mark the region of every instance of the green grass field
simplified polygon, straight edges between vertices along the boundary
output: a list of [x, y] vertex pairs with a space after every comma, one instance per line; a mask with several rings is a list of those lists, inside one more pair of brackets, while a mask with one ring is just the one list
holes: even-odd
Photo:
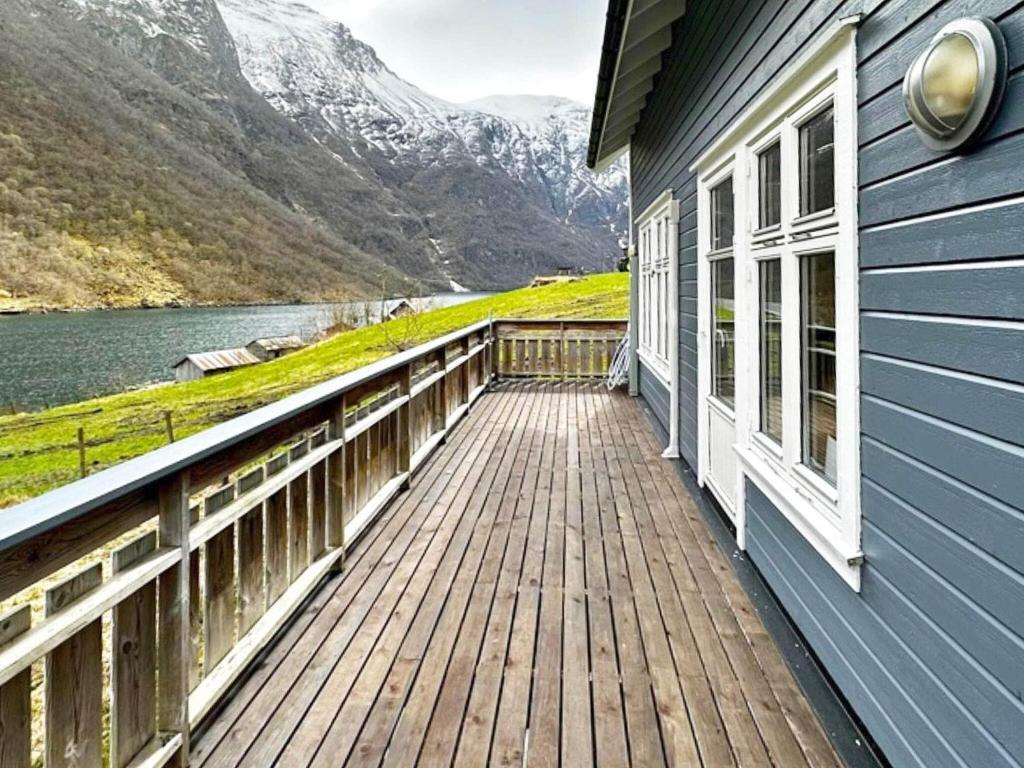
[[0, 417], [0, 507], [9, 506], [79, 478], [77, 428], [85, 429], [87, 463], [92, 473], [157, 448], [166, 442], [164, 413], [171, 411], [177, 439], [197, 432], [329, 378], [363, 366], [397, 351], [396, 342], [406, 346], [435, 338], [482, 319], [491, 311], [495, 317], [594, 318], [625, 318], [628, 313], [628, 277], [624, 274], [609, 274], [538, 288], [527, 288], [377, 326], [348, 332], [280, 360], [195, 382], [164, 386], [96, 399], [30, 414]]

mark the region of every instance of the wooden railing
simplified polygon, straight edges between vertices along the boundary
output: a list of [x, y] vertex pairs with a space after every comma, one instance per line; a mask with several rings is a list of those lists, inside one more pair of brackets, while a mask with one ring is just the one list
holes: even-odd
[[[187, 763], [190, 731], [209, 712], [327, 574], [341, 569], [345, 552], [416, 471], [496, 375], [563, 377], [597, 376], [610, 358], [610, 324], [485, 321], [340, 377], [0, 513], [0, 600], [17, 605], [0, 620], [0, 768], [32, 764], [34, 735], [42, 740], [45, 766], [95, 766], [155, 766]], [[43, 667], [42, 718], [33, 724], [33, 687]], [[560, 357], [545, 357], [537, 338], [557, 342]], [[496, 354], [495, 339], [513, 349], [507, 358]], [[33, 608], [43, 616], [33, 625]]]
[[495, 328], [497, 350], [494, 357], [497, 375], [504, 377], [529, 377], [554, 378], [566, 380], [603, 378], [607, 376], [614, 354], [626, 331], [625, 323], [620, 321], [588, 320], [560, 321], [523, 319], [501, 321]]

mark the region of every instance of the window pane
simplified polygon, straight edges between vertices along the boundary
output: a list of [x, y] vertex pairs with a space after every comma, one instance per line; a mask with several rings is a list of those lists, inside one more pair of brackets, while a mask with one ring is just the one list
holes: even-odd
[[804, 257], [801, 261], [801, 318], [803, 435], [802, 462], [834, 485], [836, 481], [836, 372], [835, 285], [834, 254], [828, 253]]
[[834, 183], [834, 132], [833, 109], [829, 108], [813, 118], [800, 128], [799, 136], [800, 158], [800, 216], [807, 215], [834, 207], [835, 194]]
[[734, 259], [728, 258], [712, 262], [712, 391], [716, 398], [734, 408], [735, 390], [735, 322], [734, 297]]
[[731, 176], [711, 190], [711, 250], [717, 250], [731, 247], [733, 242], [734, 222], [733, 183]]
[[778, 225], [781, 221], [781, 147], [779, 143], [775, 144], [763, 152], [759, 156], [759, 228], [763, 228]]
[[781, 262], [777, 259], [761, 262], [759, 266], [760, 298], [759, 314], [760, 335], [760, 431], [781, 445], [782, 439], [782, 361]]

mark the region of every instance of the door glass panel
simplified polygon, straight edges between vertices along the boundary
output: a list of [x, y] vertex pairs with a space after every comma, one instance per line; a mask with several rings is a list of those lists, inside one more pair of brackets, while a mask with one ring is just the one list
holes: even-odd
[[710, 194], [711, 216], [711, 250], [715, 251], [725, 248], [731, 248], [733, 243], [734, 225], [733, 181], [731, 176], [713, 188]]
[[758, 156], [758, 169], [759, 229], [779, 225], [781, 221], [781, 145], [777, 142]]
[[760, 388], [760, 431], [780, 445], [782, 441], [782, 365], [781, 262], [777, 259], [760, 262], [759, 266]]
[[800, 187], [800, 215], [804, 216], [834, 207], [835, 197], [834, 166], [834, 129], [833, 110], [831, 107], [812, 118], [799, 129]]
[[734, 259], [730, 257], [713, 261], [711, 265], [712, 283], [712, 394], [732, 409], [735, 399], [735, 316], [734, 293]]
[[835, 288], [834, 253], [824, 253], [801, 258], [802, 428], [802, 462], [834, 485], [836, 481], [836, 367]]

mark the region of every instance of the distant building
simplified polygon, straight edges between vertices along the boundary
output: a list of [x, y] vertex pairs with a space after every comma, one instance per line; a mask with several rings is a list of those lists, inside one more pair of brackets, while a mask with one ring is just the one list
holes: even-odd
[[394, 319], [415, 313], [416, 309], [408, 299], [401, 298], [386, 300], [383, 303], [385, 319]]
[[277, 359], [302, 348], [306, 345], [301, 338], [295, 335], [254, 340], [247, 345], [246, 349], [260, 360], [265, 362]]
[[201, 353], [188, 355], [175, 365], [175, 381], [182, 382], [198, 380], [215, 374], [224, 373], [241, 368], [260, 363], [261, 359], [245, 348], [240, 348]]

